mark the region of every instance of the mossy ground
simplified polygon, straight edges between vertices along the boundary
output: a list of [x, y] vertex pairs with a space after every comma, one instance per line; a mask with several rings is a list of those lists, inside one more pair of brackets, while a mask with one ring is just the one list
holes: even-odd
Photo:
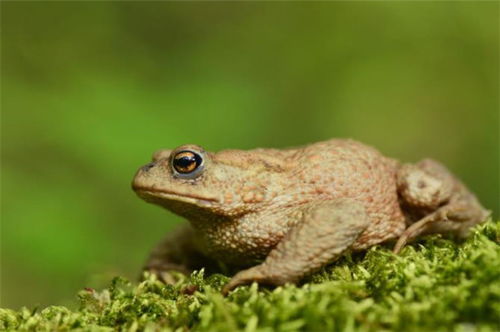
[[490, 222], [477, 228], [469, 239], [460, 244], [437, 236], [431, 236], [405, 248], [399, 256], [393, 255], [387, 247], [375, 247], [362, 254], [348, 255], [310, 278], [301, 286], [291, 285], [274, 289], [258, 289], [256, 284], [239, 288], [224, 298], [220, 293], [221, 288], [230, 278], [220, 275], [204, 276], [202, 270], [187, 277], [180, 276], [177, 285], [164, 285], [151, 277], [142, 283], [134, 284], [120, 278], [115, 278], [109, 288], [99, 291], [88, 289], [79, 292], [80, 309], [73, 311], [57, 305], [40, 310], [22, 309], [18, 311], [0, 308], [0, 329], [44, 331], [76, 329], [98, 331], [126, 330], [131, 331], [141, 330], [152, 331], [161, 330], [234, 331], [293, 331], [297, 330], [316, 331], [375, 331], [383, 330], [406, 331], [434, 331], [438, 330], [471, 331], [500, 331], [500, 222]]

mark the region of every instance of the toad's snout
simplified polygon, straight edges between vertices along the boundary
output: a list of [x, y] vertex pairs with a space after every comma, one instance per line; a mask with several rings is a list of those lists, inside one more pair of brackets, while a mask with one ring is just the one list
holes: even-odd
[[138, 169], [133, 179], [132, 184], [132, 189], [135, 191], [142, 190], [149, 186], [154, 186], [155, 179], [155, 175], [158, 164], [159, 163], [155, 161], [144, 165]]

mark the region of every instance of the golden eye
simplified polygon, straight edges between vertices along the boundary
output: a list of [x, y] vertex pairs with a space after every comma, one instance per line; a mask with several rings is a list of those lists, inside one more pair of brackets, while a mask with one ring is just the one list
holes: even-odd
[[202, 163], [203, 159], [200, 155], [194, 152], [190, 151], [180, 151], [173, 157], [172, 164], [176, 171], [181, 174], [189, 174], [197, 170]]

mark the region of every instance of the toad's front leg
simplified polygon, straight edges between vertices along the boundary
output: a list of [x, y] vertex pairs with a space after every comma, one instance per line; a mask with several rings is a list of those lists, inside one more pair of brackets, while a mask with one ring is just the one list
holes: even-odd
[[143, 270], [155, 275], [161, 280], [168, 284], [174, 283], [174, 279], [171, 273], [173, 271], [180, 272], [184, 274], [188, 274], [195, 270], [203, 268], [209, 272], [219, 272], [218, 266], [215, 261], [207, 257], [199, 247], [199, 242], [196, 233], [192, 227], [188, 225], [183, 225], [167, 235], [154, 249], [151, 253], [143, 269]]
[[259, 283], [278, 286], [287, 283], [296, 283], [306, 275], [318, 270], [323, 266], [337, 259], [358, 237], [368, 227], [369, 221], [364, 208], [360, 204], [350, 200], [339, 200], [323, 202], [306, 207], [303, 212], [303, 218], [268, 255], [265, 261], [261, 264], [237, 273], [223, 289], [223, 293], [226, 294], [237, 286], [255, 281]]

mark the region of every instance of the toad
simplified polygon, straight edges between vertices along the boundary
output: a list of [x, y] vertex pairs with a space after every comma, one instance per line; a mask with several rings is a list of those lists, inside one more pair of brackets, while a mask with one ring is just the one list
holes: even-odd
[[256, 281], [260, 284], [279, 285], [298, 282], [305, 276], [338, 259], [346, 250], [357, 251], [391, 240], [396, 241], [394, 252], [398, 253], [406, 243], [423, 234], [438, 233], [450, 233], [464, 238], [472, 226], [484, 221], [490, 214], [467, 188], [439, 162], [429, 159], [413, 164], [400, 162], [384, 156], [374, 148], [350, 139], [332, 139], [297, 148], [283, 149], [225, 150], [216, 153], [208, 152], [198, 145], [183, 145], [173, 150], [160, 150], [153, 154], [153, 161], [140, 168], [133, 179], [132, 187], [141, 199], [163, 207], [187, 219], [190, 223], [170, 234], [154, 249], [144, 268], [168, 281], [170, 271], [189, 272], [203, 267], [216, 266], [220, 262], [238, 271], [224, 288], [224, 294], [240, 285]]

